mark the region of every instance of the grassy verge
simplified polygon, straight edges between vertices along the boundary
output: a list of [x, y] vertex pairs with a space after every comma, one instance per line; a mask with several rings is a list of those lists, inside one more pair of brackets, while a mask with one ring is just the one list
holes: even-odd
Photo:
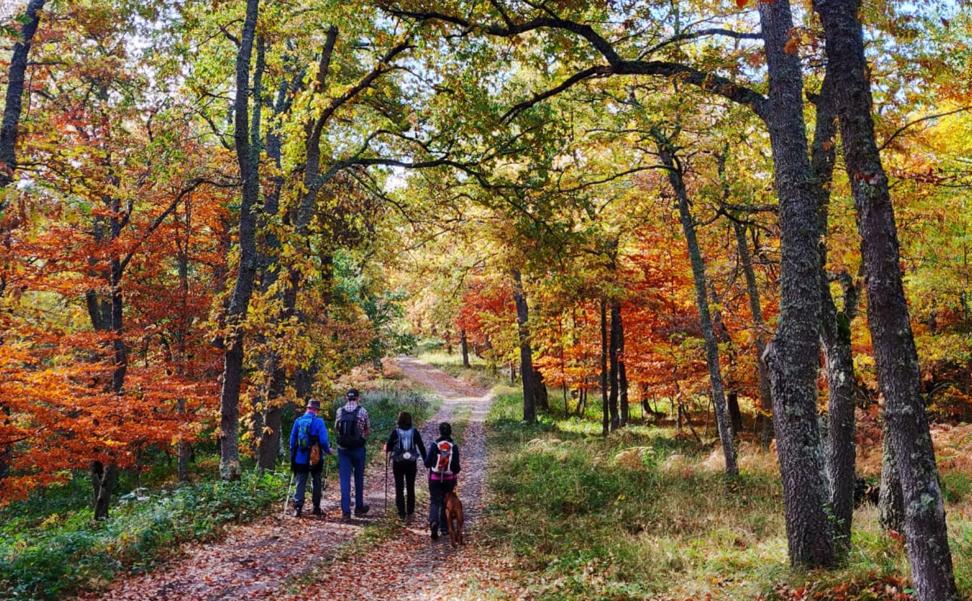
[[[829, 572], [794, 572], [788, 569], [780, 483], [772, 456], [747, 447], [740, 454], [743, 476], [733, 490], [726, 490], [718, 457], [690, 442], [674, 440], [670, 430], [636, 424], [606, 438], [598, 436], [600, 425], [590, 420], [543, 418], [534, 426], [520, 422], [522, 398], [512, 389], [500, 390], [487, 421], [491, 498], [482, 531], [492, 552], [513, 557], [521, 585], [536, 599], [716, 599], [749, 600], [842, 599], [905, 600], [907, 565], [901, 545], [880, 530], [874, 507], [856, 512], [853, 550], [844, 568]], [[966, 597], [972, 595], [972, 499], [961, 490], [966, 479], [946, 474], [946, 482], [955, 481], [948, 511], [957, 576]]]
[[[82, 472], [68, 484], [41, 491], [26, 502], [14, 504], [0, 511], [0, 599], [53, 599], [81, 591], [102, 589], [121, 573], [147, 571], [187, 541], [203, 541], [217, 539], [227, 524], [247, 522], [266, 514], [271, 506], [279, 509], [288, 481], [286, 462], [281, 462], [279, 471], [261, 473], [249, 466], [239, 482], [222, 482], [217, 479], [217, 457], [202, 456], [195, 468], [200, 481], [180, 485], [172, 482], [172, 474], [159, 467], [139, 480], [126, 475], [108, 520], [94, 523], [88, 503], [90, 488]], [[402, 409], [411, 412], [420, 420], [434, 413], [435, 403], [426, 395], [389, 382], [367, 387], [363, 393], [363, 401], [368, 410], [375, 433], [368, 442], [371, 459], [380, 461], [380, 447]], [[289, 434], [290, 423], [286, 423], [284, 431]]]

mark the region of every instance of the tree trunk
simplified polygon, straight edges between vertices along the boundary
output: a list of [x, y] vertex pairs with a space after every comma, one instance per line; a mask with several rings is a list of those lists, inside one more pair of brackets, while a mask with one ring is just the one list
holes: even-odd
[[817, 195], [819, 238], [818, 248], [820, 263], [819, 273], [821, 308], [821, 341], [827, 362], [828, 399], [826, 463], [831, 502], [834, 516], [834, 532], [836, 549], [842, 555], [849, 551], [854, 507], [855, 465], [855, 431], [854, 374], [850, 325], [856, 311], [856, 290], [848, 276], [844, 291], [844, 311], [838, 311], [831, 290], [827, 269], [830, 193], [836, 150], [836, 118], [833, 91], [833, 77], [829, 73], [825, 75], [820, 94], [816, 100], [816, 123], [811, 152], [811, 161], [814, 189]]
[[950, 601], [958, 598], [947, 534], [944, 504], [925, 407], [920, 392], [920, 371], [901, 275], [900, 256], [894, 214], [886, 176], [875, 139], [868, 65], [865, 58], [862, 27], [858, 17], [859, 1], [815, 0], [815, 6], [824, 27], [828, 72], [832, 74], [846, 168], [858, 214], [857, 220], [868, 295], [868, 318], [880, 386], [885, 399], [885, 412], [893, 453], [897, 463], [905, 509], [905, 534], [913, 584], [919, 601]]
[[904, 507], [900, 480], [889, 433], [889, 423], [885, 421], [883, 432], [883, 445], [882, 468], [879, 495], [879, 520], [882, 527], [886, 530], [901, 532], [904, 526]]
[[[15, 43], [9, 66], [4, 108], [0, 130], [0, 193], [12, 183], [17, 167], [16, 150], [26, 76], [26, 71], [29, 64], [29, 54], [34, 36], [39, 26], [41, 9], [45, 6], [45, 0], [30, 0], [22, 17], [18, 21], [22, 23], [20, 39]], [[1, 201], [0, 210], [4, 209], [5, 201]]]
[[809, 568], [833, 566], [836, 559], [829, 516], [830, 510], [816, 410], [820, 312], [818, 238], [816, 198], [810, 189], [810, 171], [806, 128], [803, 116], [803, 85], [800, 57], [785, 50], [794, 25], [788, 0], [776, 0], [758, 5], [769, 75], [769, 93], [764, 115], [769, 131], [774, 164], [775, 187], [779, 198], [779, 219], [781, 232], [780, 315], [776, 334], [766, 353], [772, 388], [774, 421], [783, 486], [789, 555], [792, 565]]
[[735, 436], [738, 436], [738, 433], [742, 431], [743, 428], [741, 410], [738, 401], [738, 393], [734, 390], [730, 390], [727, 394], [727, 407], [730, 418], [730, 422], [732, 426], [732, 430]]
[[619, 396], [619, 364], [618, 360], [620, 337], [620, 304], [616, 301], [611, 301], [610, 314], [610, 328], [608, 353], [609, 365], [609, 397], [610, 429], [614, 431], [620, 427], [620, 417], [618, 404]]
[[732, 427], [728, 418], [720, 365], [718, 345], [713, 327], [709, 305], [704, 262], [696, 235], [695, 222], [692, 216], [688, 195], [683, 178], [682, 167], [669, 141], [664, 139], [659, 134], [656, 138], [661, 159], [667, 170], [669, 181], [675, 194], [682, 227], [691, 261], [701, 328], [705, 344], [707, 364], [718, 430], [725, 458], [725, 469], [727, 477], [736, 477], [738, 473]]
[[[260, 426], [255, 434], [257, 442], [257, 464], [260, 469], [273, 470], [280, 450], [281, 436], [281, 418], [282, 408], [278, 399], [284, 394], [286, 383], [286, 372], [280, 365], [279, 354], [275, 348], [267, 348], [267, 338], [261, 334], [260, 344], [265, 348], [261, 361], [268, 383], [262, 400], [255, 404], [260, 413], [257, 420]], [[279, 278], [281, 242], [276, 233], [264, 223], [265, 233], [264, 244], [266, 248], [259, 254], [258, 273], [260, 293], [266, 295], [276, 284]], [[267, 157], [274, 162], [277, 171], [273, 178], [273, 185], [264, 200], [263, 213], [266, 219], [271, 219], [279, 213], [279, 201], [284, 182], [282, 163], [282, 140], [279, 132], [272, 128], [266, 135], [266, 147]], [[281, 117], [288, 112], [291, 101], [291, 90], [296, 87], [284, 79], [280, 84], [274, 106], [274, 114]], [[283, 321], [289, 319], [292, 314], [285, 305], [282, 293], [278, 293], [277, 298], [280, 302], [279, 319]]]
[[600, 305], [600, 328], [601, 340], [600, 363], [600, 386], [602, 401], [602, 435], [607, 436], [610, 430], [610, 417], [608, 383], [608, 337], [606, 301], [601, 298]]
[[[191, 222], [189, 205], [187, 200], [185, 227], [185, 237], [177, 257], [180, 294], [180, 315], [175, 336], [177, 352], [176, 372], [180, 378], [185, 376], [188, 362], [187, 349], [188, 324], [189, 266], [188, 246], [191, 236]], [[178, 479], [182, 482], [187, 482], [189, 478], [189, 463], [191, 455], [190, 445], [185, 439], [184, 433], [180, 433], [177, 445], [177, 453], [178, 457], [177, 472]], [[179, 398], [177, 402], [177, 414], [184, 424], [187, 422], [185, 398]]]
[[530, 334], [528, 322], [529, 318], [529, 310], [522, 284], [522, 277], [519, 270], [514, 269], [512, 273], [514, 286], [513, 291], [516, 311], [520, 352], [520, 364], [523, 394], [523, 420], [529, 422], [536, 422], [536, 391], [534, 381], [535, 375], [532, 360], [532, 350], [530, 340]]
[[755, 343], [758, 385], [759, 393], [759, 412], [756, 420], [759, 440], [763, 450], [768, 449], [773, 437], [772, 400], [769, 375], [766, 363], [764, 359], [765, 347], [764, 331], [766, 327], [762, 313], [759, 292], [751, 255], [746, 238], [746, 227], [738, 221], [733, 221], [733, 225], [740, 262], [746, 282], [748, 298], [752, 317]]
[[94, 518], [97, 520], [103, 520], [108, 518], [111, 493], [117, 481], [118, 471], [117, 467], [109, 464], [106, 468], [103, 463], [99, 461], [92, 462], [92, 463], [90, 472], [92, 480], [93, 490], [92, 504], [94, 512]]
[[463, 365], [466, 369], [470, 367], [469, 348], [468, 343], [467, 334], [465, 329], [460, 329], [460, 341]]
[[623, 320], [619, 304], [617, 311], [618, 335], [618, 374], [619, 396], [621, 426], [623, 427], [627, 425], [629, 421], [629, 385], [626, 372], [624, 349], [625, 345]]
[[258, 44], [257, 62], [253, 80], [253, 121], [249, 117], [250, 72], [259, 4], [259, 0], [247, 0], [246, 13], [236, 64], [236, 87], [234, 107], [234, 135], [237, 159], [243, 187], [240, 207], [239, 226], [240, 259], [236, 281], [226, 315], [226, 327], [229, 331], [224, 341], [224, 364], [220, 402], [220, 477], [226, 481], [240, 478], [239, 447], [239, 401], [243, 375], [244, 347], [243, 327], [253, 289], [257, 266], [256, 231], [256, 205], [259, 195], [259, 181], [261, 93], [261, 82], [264, 63], [264, 47], [262, 41]]

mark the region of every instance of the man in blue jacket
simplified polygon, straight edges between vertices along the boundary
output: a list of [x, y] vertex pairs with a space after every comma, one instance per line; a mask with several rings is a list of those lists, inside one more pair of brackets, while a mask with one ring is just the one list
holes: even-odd
[[[312, 477], [312, 488], [313, 515], [318, 516], [323, 514], [321, 507], [323, 459], [324, 454], [331, 454], [325, 421], [317, 415], [320, 409], [320, 401], [310, 399], [307, 405], [305, 413], [294, 422], [290, 437], [291, 470], [296, 475], [297, 485], [294, 501], [294, 517], [300, 517], [305, 496], [308, 474]], [[316, 459], [316, 463], [311, 462]]]

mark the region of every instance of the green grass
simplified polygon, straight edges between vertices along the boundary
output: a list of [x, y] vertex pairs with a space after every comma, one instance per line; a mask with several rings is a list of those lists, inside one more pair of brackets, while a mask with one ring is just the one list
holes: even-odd
[[[39, 491], [28, 501], [13, 504], [0, 511], [0, 599], [53, 599], [81, 591], [101, 589], [121, 573], [148, 571], [185, 541], [205, 541], [217, 538], [226, 524], [247, 522], [266, 514], [273, 507], [279, 509], [288, 481], [286, 462], [281, 462], [277, 472], [257, 472], [250, 461], [239, 482], [223, 482], [216, 479], [218, 459], [212, 455], [202, 455], [195, 467], [198, 482], [179, 485], [172, 481], [172, 466], [161, 460], [138, 478], [126, 472], [121, 479], [108, 521], [95, 522], [89, 505], [90, 487], [85, 474], [80, 472], [68, 484]], [[378, 382], [364, 390], [362, 397], [372, 422], [373, 434], [367, 443], [372, 461], [381, 460], [380, 448], [402, 410], [410, 411], [419, 421], [433, 414], [437, 402], [426, 395], [388, 382]], [[284, 426], [285, 436], [290, 430], [289, 420]], [[128, 495], [138, 484], [143, 487]], [[333, 428], [333, 418], [327, 424]]]
[[[880, 531], [875, 508], [860, 509], [855, 515], [854, 547], [845, 567], [831, 572], [796, 572], [788, 569], [780, 481], [771, 457], [749, 448], [742, 458], [743, 474], [730, 490], [726, 488], [718, 459], [695, 443], [673, 439], [672, 430], [635, 424], [606, 438], [599, 436], [600, 424], [594, 420], [564, 419], [543, 416], [535, 426], [521, 422], [521, 397], [513, 388], [500, 389], [486, 423], [490, 454], [490, 502], [483, 529], [487, 547], [502, 555], [514, 557], [521, 584], [538, 599], [706, 599], [789, 599], [784, 588], [806, 586], [823, 592], [845, 583], [856, 599], [893, 599], [882, 592], [907, 576], [907, 563], [900, 545]], [[957, 577], [966, 596], [972, 591], [972, 521], [950, 505], [950, 524]], [[967, 496], [967, 479], [945, 478], [955, 495]]]

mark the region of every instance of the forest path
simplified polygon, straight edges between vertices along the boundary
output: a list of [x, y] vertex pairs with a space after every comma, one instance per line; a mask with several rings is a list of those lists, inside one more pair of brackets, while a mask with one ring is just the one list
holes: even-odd
[[[427, 499], [424, 471], [420, 469], [416, 484], [419, 494], [414, 525], [402, 529], [401, 536], [374, 549], [364, 545], [360, 556], [353, 557], [355, 578], [350, 579], [346, 561], [335, 561], [367, 526], [384, 518], [384, 462], [377, 457], [369, 462], [365, 482], [365, 497], [372, 510], [365, 518], [355, 518], [349, 523], [341, 523], [336, 470], [332, 459], [326, 467], [324, 499], [325, 519], [310, 517], [310, 490], [303, 518], [281, 517], [282, 504], [274, 504], [269, 515], [252, 523], [232, 527], [223, 539], [210, 543], [192, 543], [182, 548], [177, 558], [144, 575], [120, 579], [101, 595], [83, 595], [81, 599], [153, 600], [174, 599], [197, 600], [282, 598], [301, 586], [307, 588], [291, 598], [324, 597], [337, 592], [327, 585], [337, 577], [343, 598], [364, 599], [387, 595], [390, 590], [407, 590], [409, 599], [437, 599], [434, 588], [445, 581], [429, 575], [453, 553], [446, 536], [433, 543], [426, 529]], [[420, 428], [426, 444], [437, 437], [437, 423], [451, 420], [458, 430], [466, 422], [459, 436], [462, 464], [459, 493], [464, 502], [467, 530], [481, 510], [485, 462], [484, 422], [491, 398], [487, 391], [472, 386], [414, 358], [402, 357], [395, 360], [408, 379], [442, 397], [441, 409]], [[395, 513], [393, 482], [389, 473], [388, 513]], [[386, 437], [388, 432], [375, 432], [373, 436]], [[428, 595], [415, 591], [429, 589]]]
[[[309, 575], [313, 580], [289, 599], [325, 598], [337, 594], [343, 598], [364, 600], [369, 599], [405, 598], [413, 601], [451, 598], [455, 586], [464, 586], [463, 562], [454, 556], [464, 553], [468, 547], [452, 548], [447, 534], [432, 542], [427, 526], [428, 510], [425, 471], [420, 469], [416, 482], [417, 502], [414, 522], [388, 539], [340, 561], [326, 563]], [[396, 361], [407, 378], [430, 389], [444, 401], [441, 410], [420, 429], [427, 445], [437, 437], [437, 423], [451, 419], [461, 453], [461, 471], [457, 491], [464, 505], [465, 535], [467, 542], [483, 508], [485, 473], [486, 469], [485, 420], [492, 398], [489, 392], [463, 382], [436, 368], [412, 358], [401, 357]], [[390, 490], [389, 513], [395, 512], [393, 494]]]

